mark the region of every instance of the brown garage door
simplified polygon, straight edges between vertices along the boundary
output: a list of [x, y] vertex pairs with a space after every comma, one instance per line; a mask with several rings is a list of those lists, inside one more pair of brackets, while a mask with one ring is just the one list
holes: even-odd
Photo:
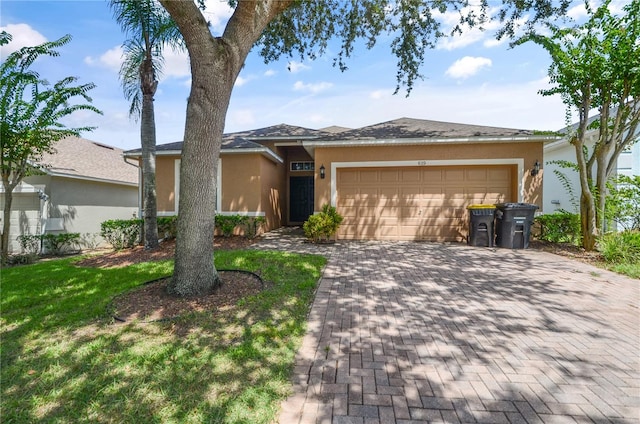
[[342, 239], [465, 241], [468, 232], [468, 214], [466, 208], [469, 204], [507, 202], [512, 201], [513, 193], [512, 177], [514, 173], [514, 166], [443, 166], [438, 167], [368, 168], [351, 168], [339, 169], [337, 175], [337, 210], [345, 218], [337, 236]]

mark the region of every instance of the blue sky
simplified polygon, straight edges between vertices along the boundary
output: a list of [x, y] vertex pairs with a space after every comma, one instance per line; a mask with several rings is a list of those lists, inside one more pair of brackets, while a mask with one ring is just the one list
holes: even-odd
[[[434, 50], [429, 51], [422, 69], [424, 80], [417, 82], [410, 96], [406, 99], [404, 90], [394, 96], [396, 68], [395, 58], [390, 53], [388, 40], [380, 40], [374, 50], [358, 49], [348, 63], [350, 69], [343, 73], [333, 67], [331, 56], [311, 62], [287, 59], [265, 65], [255, 49], [251, 52], [236, 84], [228, 113], [225, 132], [233, 132], [283, 123], [311, 128], [321, 128], [336, 125], [354, 128], [403, 117], [536, 130], [557, 130], [565, 125], [565, 109], [558, 97], [541, 97], [537, 90], [548, 88], [547, 71], [550, 62], [546, 52], [533, 44], [510, 49], [507, 42], [496, 42], [491, 29], [483, 33], [473, 29], [458, 37], [443, 39]], [[82, 134], [86, 138], [125, 149], [139, 148], [139, 125], [128, 117], [129, 104], [123, 96], [118, 77], [121, 60], [120, 47], [124, 38], [105, 0], [59, 1], [29, 0], [3, 0], [0, 6], [0, 27], [13, 35], [14, 41], [1, 49], [2, 58], [19, 47], [53, 40], [70, 33], [74, 39], [61, 49], [59, 58], [43, 58], [35, 64], [42, 76], [53, 82], [70, 75], [78, 77], [80, 83], [94, 82], [98, 87], [91, 92], [94, 105], [104, 112], [102, 116], [86, 113], [75, 114], [68, 124], [97, 126], [93, 132]], [[182, 140], [190, 77], [186, 53], [167, 51], [164, 71], [155, 100], [157, 144]], [[206, 16], [212, 23], [214, 32], [221, 30], [230, 12], [224, 1], [208, 0]], [[579, 20], [584, 15], [583, 0], [576, 0], [569, 15]], [[443, 22], [455, 21], [455, 15], [442, 15]], [[621, 8], [625, 1], [613, 1], [614, 8]]]

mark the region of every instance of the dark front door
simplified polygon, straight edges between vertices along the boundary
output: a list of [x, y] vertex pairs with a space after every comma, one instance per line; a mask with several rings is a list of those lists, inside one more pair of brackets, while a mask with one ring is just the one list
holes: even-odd
[[303, 176], [301, 177], [290, 177], [290, 207], [289, 222], [303, 222], [307, 220], [310, 215], [314, 212], [314, 176]]

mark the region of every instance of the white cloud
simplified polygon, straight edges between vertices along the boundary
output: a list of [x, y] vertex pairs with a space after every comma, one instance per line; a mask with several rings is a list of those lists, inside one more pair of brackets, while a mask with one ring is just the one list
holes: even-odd
[[376, 90], [369, 93], [369, 98], [374, 100], [378, 100], [383, 98], [388, 97], [392, 94], [393, 91], [381, 89], [380, 90]]
[[332, 87], [333, 83], [328, 82], [310, 83], [306, 84], [301, 81], [297, 81], [292, 88], [297, 91], [304, 91], [316, 94], [322, 91], [324, 91]]
[[238, 87], [245, 85], [246, 83], [252, 79], [251, 77], [243, 78], [242, 76], [238, 76], [235, 82], [235, 86]]
[[215, 35], [221, 35], [229, 19], [235, 10], [229, 6], [227, 1], [221, 0], [205, 0], [205, 9], [202, 13], [206, 20], [210, 23], [212, 31]]
[[27, 24], [9, 24], [5, 26], [0, 26], [0, 31], [5, 31], [12, 35], [12, 41], [6, 45], [0, 48], [0, 56], [5, 57], [11, 53], [18, 50], [23, 47], [28, 46], [35, 46], [46, 42], [47, 40], [44, 36]]
[[294, 61], [290, 61], [288, 64], [288, 68], [291, 73], [297, 73], [304, 70], [308, 70], [312, 68], [311, 67], [300, 62]]
[[452, 64], [444, 74], [455, 79], [465, 79], [478, 73], [483, 68], [492, 66], [492, 62], [489, 58], [481, 57], [475, 57], [465, 56]]
[[267, 77], [275, 76], [278, 73], [275, 70], [269, 69], [268, 70], [264, 72], [264, 76]]
[[[437, 44], [437, 49], [452, 50], [458, 49], [490, 38], [494, 30], [498, 29], [499, 23], [491, 21], [484, 23], [481, 30], [478, 26], [472, 28], [465, 24], [460, 24], [460, 15], [467, 15], [472, 13], [479, 17], [482, 9], [478, 6], [470, 6], [463, 8], [460, 12], [452, 11], [448, 11], [444, 13], [433, 13], [443, 25], [442, 31], [449, 35], [455, 26], [459, 26], [462, 32], [440, 39]], [[496, 9], [491, 9], [486, 13], [490, 16], [496, 12]], [[491, 47], [490, 45], [484, 47]]]
[[188, 54], [186, 51], [182, 51], [170, 48], [166, 48], [163, 52], [164, 61], [162, 74], [164, 78], [181, 78], [190, 76], [190, 64]]
[[117, 46], [108, 50], [104, 53], [97, 59], [93, 57], [89, 56], [85, 57], [84, 61], [87, 65], [94, 66], [100, 66], [111, 70], [117, 72], [119, 72], [121, 65], [123, 61], [123, 51], [122, 46]]

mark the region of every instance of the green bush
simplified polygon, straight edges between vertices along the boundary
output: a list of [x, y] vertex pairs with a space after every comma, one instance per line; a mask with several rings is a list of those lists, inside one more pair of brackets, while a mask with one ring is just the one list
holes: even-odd
[[177, 216], [168, 216], [164, 217], [157, 217], [158, 234], [160, 238], [169, 239], [175, 239], [177, 234]]
[[245, 237], [252, 239], [256, 237], [258, 234], [262, 225], [266, 222], [266, 218], [263, 216], [256, 216], [254, 217], [248, 217], [245, 223]]
[[556, 243], [561, 242], [579, 244], [581, 239], [581, 223], [579, 215], [563, 211], [555, 213], [540, 215], [535, 218], [535, 222], [538, 226], [539, 232], [537, 236], [538, 239]]
[[325, 203], [321, 212], [310, 216], [308, 220], [303, 225], [303, 229], [306, 237], [314, 242], [328, 241], [337, 231], [343, 220], [342, 216], [338, 214], [336, 208]]
[[120, 250], [126, 248], [134, 248], [139, 242], [142, 229], [143, 219], [135, 219], [123, 220], [110, 220], [102, 222], [100, 235], [116, 250]]
[[233, 235], [234, 231], [237, 226], [242, 225], [248, 220], [248, 216], [236, 215], [215, 215], [215, 228], [221, 232], [224, 237], [229, 237]]
[[66, 251], [72, 250], [74, 247], [78, 248], [81, 240], [80, 233], [62, 233], [56, 234], [48, 233], [41, 236], [46, 250], [53, 255], [58, 255]]
[[608, 192], [605, 205], [605, 219], [609, 222], [614, 222], [627, 230], [640, 230], [640, 176], [635, 176], [631, 177], [623, 175], [619, 175], [611, 181], [607, 183]]
[[611, 233], [601, 236], [598, 241], [598, 249], [608, 263], [640, 263], [640, 231], [622, 231], [624, 232]]
[[41, 239], [41, 235], [32, 235], [29, 234], [25, 235], [21, 235], [16, 238], [20, 245], [22, 254], [30, 255], [32, 254], [34, 255], [40, 252]]
[[22, 253], [24, 254], [12, 255], [8, 256], [7, 264], [12, 266], [23, 265], [27, 265], [35, 263], [39, 256], [35, 253]]

